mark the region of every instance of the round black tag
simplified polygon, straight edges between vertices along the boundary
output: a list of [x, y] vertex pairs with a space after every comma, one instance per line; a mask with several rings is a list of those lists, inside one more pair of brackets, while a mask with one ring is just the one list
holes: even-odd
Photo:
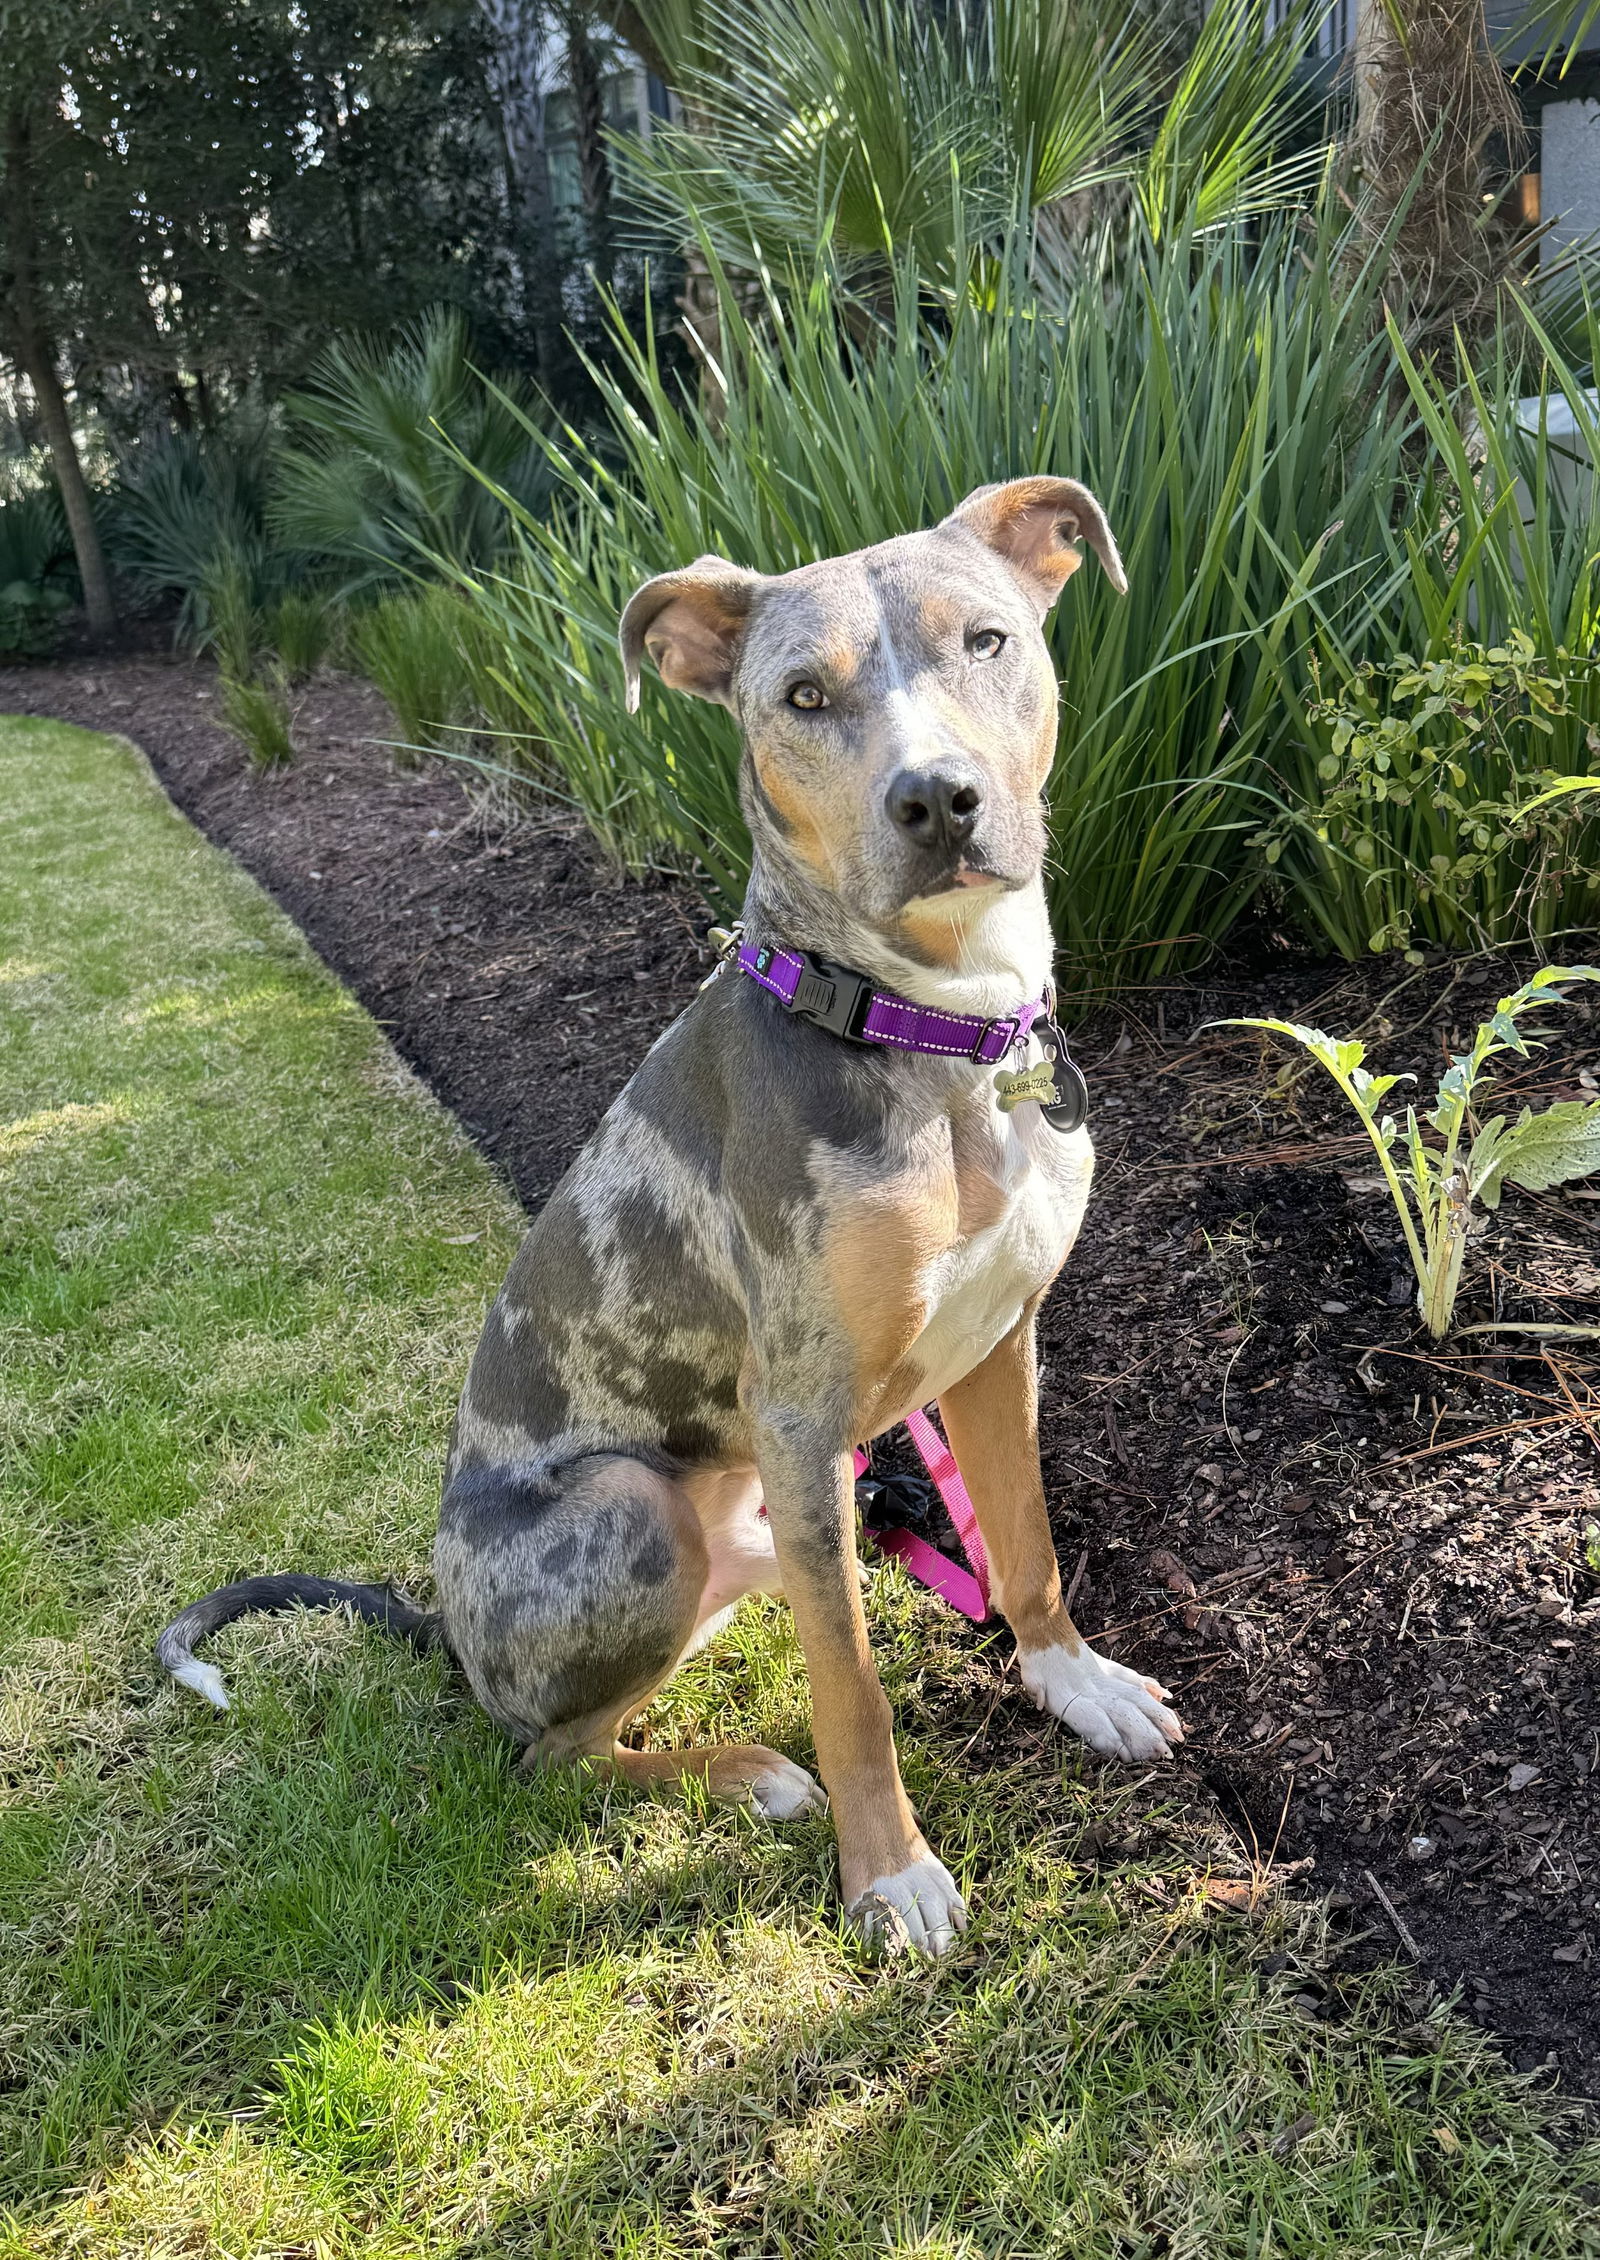
[[1075, 1132], [1085, 1124], [1088, 1110], [1088, 1090], [1084, 1075], [1068, 1054], [1065, 1037], [1052, 1018], [1043, 1018], [1035, 1022], [1033, 1030], [1052, 1064], [1053, 1078], [1058, 1096], [1055, 1103], [1042, 1109], [1043, 1117], [1052, 1129], [1064, 1134]]

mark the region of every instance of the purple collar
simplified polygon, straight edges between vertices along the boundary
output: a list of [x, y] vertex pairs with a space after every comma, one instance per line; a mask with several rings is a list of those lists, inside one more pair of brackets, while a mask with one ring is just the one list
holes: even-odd
[[739, 970], [780, 1001], [792, 1014], [847, 1040], [995, 1065], [1015, 1046], [1025, 1043], [1036, 1019], [1048, 1011], [1048, 998], [1042, 995], [1008, 1015], [987, 1019], [924, 1007], [875, 986], [867, 975], [815, 958], [811, 953], [743, 940], [736, 955]]

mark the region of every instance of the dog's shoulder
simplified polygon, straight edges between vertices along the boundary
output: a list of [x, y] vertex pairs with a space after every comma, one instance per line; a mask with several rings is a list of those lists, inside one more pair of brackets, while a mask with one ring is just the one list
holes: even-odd
[[905, 1101], [905, 1063], [880, 1052], [850, 1045], [789, 1015], [754, 986], [727, 973], [701, 992], [654, 1046], [621, 1096], [623, 1114], [646, 1122], [679, 1151], [692, 1151], [722, 1184], [741, 1184], [753, 1174], [796, 1195], [812, 1186], [818, 1150], [889, 1160], [902, 1148], [913, 1116]]

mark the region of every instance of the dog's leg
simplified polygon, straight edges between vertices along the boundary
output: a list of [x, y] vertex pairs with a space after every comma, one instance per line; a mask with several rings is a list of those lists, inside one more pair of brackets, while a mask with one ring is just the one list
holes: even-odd
[[786, 1596], [792, 1608], [810, 1678], [818, 1764], [833, 1807], [839, 1842], [842, 1890], [849, 1918], [866, 1937], [891, 1949], [903, 1937], [929, 1956], [946, 1952], [966, 1925], [966, 1909], [953, 1879], [930, 1850], [917, 1825], [900, 1779], [889, 1707], [870, 1652], [856, 1563], [851, 1457], [838, 1454], [826, 1432], [786, 1422], [764, 1428], [757, 1441], [761, 1475]]
[[579, 1722], [548, 1731], [525, 1751], [521, 1763], [526, 1771], [585, 1762], [596, 1769], [613, 1772], [636, 1787], [655, 1788], [698, 1778], [719, 1801], [747, 1806], [767, 1820], [787, 1820], [827, 1811], [827, 1798], [811, 1775], [779, 1753], [761, 1745], [714, 1745], [699, 1749], [633, 1750], [615, 1740], [621, 1720]]
[[991, 1567], [993, 1597], [1016, 1633], [1022, 1682], [1036, 1704], [1066, 1722], [1099, 1754], [1136, 1761], [1164, 1758], [1183, 1732], [1160, 1684], [1098, 1654], [1084, 1643], [1062, 1601], [1060, 1574], [1048, 1523], [1039, 1458], [1034, 1314], [1032, 1308], [976, 1369], [943, 1393], [938, 1403], [946, 1432], [971, 1497]]
[[473, 1466], [452, 1479], [443, 1501], [435, 1564], [448, 1639], [487, 1712], [526, 1746], [523, 1764], [530, 1768], [590, 1761], [645, 1786], [696, 1776], [716, 1795], [780, 1820], [826, 1806], [812, 1777], [778, 1753], [757, 1745], [640, 1752], [619, 1746], [618, 1731], [670, 1677], [723, 1593], [707, 1593], [709, 1558], [696, 1509], [681, 1484], [624, 1454], [589, 1456], [547, 1476], [496, 1466]]

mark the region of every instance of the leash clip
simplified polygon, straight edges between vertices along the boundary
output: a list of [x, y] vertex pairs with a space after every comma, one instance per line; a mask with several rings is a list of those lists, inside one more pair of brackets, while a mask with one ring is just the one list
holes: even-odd
[[707, 939], [717, 954], [710, 972], [699, 985], [700, 990], [706, 989], [716, 982], [737, 955], [744, 937], [743, 921], [735, 921], [729, 926], [712, 925], [708, 930]]

